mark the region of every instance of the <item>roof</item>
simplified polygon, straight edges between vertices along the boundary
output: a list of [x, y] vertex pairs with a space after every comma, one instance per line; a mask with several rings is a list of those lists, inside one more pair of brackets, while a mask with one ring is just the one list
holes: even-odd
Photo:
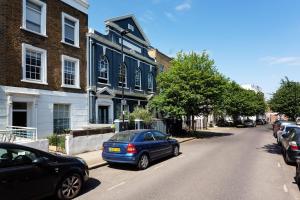
[[129, 14], [129, 15], [120, 16], [118, 17], [112, 18], [105, 20], [105, 23], [112, 22], [114, 22], [125, 19], [130, 18], [133, 20], [139, 31], [140, 32], [147, 43], [150, 44], [148, 37], [146, 35], [138, 22], [136, 18], [133, 14]]

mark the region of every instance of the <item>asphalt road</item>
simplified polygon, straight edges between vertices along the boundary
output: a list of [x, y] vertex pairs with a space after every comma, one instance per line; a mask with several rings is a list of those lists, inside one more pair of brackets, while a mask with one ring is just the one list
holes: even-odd
[[135, 168], [128, 166], [117, 166], [113, 167], [107, 166], [96, 169], [90, 171], [91, 179], [83, 193], [83, 194], [76, 199], [113, 200], [178, 200], [197, 200], [201, 199], [210, 200], [237, 200], [241, 199], [250, 200], [289, 200], [300, 199], [300, 193], [298, 188], [294, 181], [295, 170], [295, 166], [290, 166], [285, 164], [273, 137], [271, 130], [266, 127], [256, 127], [258, 128], [225, 129], [220, 131], [224, 133], [215, 133], [213, 137], [207, 137], [187, 142], [181, 145], [181, 155], [175, 158], [169, 158], [155, 163], [149, 168], [143, 171], [136, 171]]

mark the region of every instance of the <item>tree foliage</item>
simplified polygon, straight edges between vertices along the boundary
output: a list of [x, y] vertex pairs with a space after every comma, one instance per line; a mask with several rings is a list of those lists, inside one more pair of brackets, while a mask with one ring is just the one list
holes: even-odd
[[176, 57], [171, 63], [171, 68], [166, 72], [160, 74], [157, 80], [160, 92], [150, 103], [150, 108], [155, 108], [159, 111], [170, 117], [180, 118], [182, 116], [193, 116], [201, 114], [207, 115], [222, 95], [225, 79], [216, 69], [214, 65], [214, 60], [210, 59], [208, 54], [204, 52], [199, 54], [193, 52], [189, 54], [179, 52]]
[[300, 116], [300, 96], [298, 93], [300, 90], [300, 82], [290, 81], [286, 76], [284, 80], [282, 78], [280, 86], [277, 90], [273, 95], [269, 102], [269, 105], [272, 111], [287, 115], [289, 118], [294, 119], [299, 116]]
[[237, 83], [231, 81], [218, 72], [213, 61], [206, 52], [199, 54], [193, 52], [188, 54], [181, 52], [180, 51], [171, 63], [171, 68], [166, 72], [160, 74], [157, 79], [159, 94], [153, 98], [149, 105], [152, 109], [154, 108], [163, 114], [168, 117], [179, 118], [183, 116], [188, 116], [207, 115], [213, 111], [218, 114], [237, 116], [242, 115], [251, 116], [264, 113], [266, 108], [263, 94], [241, 88]]

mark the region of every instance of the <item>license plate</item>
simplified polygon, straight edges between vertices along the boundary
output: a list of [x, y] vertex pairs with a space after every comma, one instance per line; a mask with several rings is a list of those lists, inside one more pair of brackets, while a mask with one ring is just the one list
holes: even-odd
[[120, 148], [117, 148], [109, 147], [109, 152], [120, 152]]

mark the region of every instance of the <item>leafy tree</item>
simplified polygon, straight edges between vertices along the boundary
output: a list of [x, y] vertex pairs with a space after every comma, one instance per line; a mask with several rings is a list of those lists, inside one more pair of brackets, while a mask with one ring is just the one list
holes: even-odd
[[136, 119], [140, 119], [144, 121], [144, 123], [148, 125], [151, 124], [152, 120], [152, 113], [146, 109], [141, 107], [135, 107], [134, 111], [131, 113], [129, 118], [134, 119], [132, 120]]
[[269, 102], [270, 109], [281, 114], [284, 114], [295, 121], [296, 117], [300, 116], [300, 97], [298, 93], [300, 90], [300, 82], [290, 81], [286, 76], [284, 80], [282, 78], [280, 86], [277, 90], [273, 95]]
[[181, 52], [179, 52], [176, 57], [171, 63], [171, 68], [166, 72], [160, 74], [157, 80], [160, 93], [151, 100], [150, 104], [150, 108], [154, 108], [166, 116], [176, 118], [181, 118], [182, 116], [193, 117], [201, 114], [208, 115], [219, 100], [224, 90], [224, 86], [226, 82], [224, 77], [218, 72], [214, 65], [214, 60], [210, 59], [209, 55], [205, 52], [198, 54], [193, 52], [188, 54]]

